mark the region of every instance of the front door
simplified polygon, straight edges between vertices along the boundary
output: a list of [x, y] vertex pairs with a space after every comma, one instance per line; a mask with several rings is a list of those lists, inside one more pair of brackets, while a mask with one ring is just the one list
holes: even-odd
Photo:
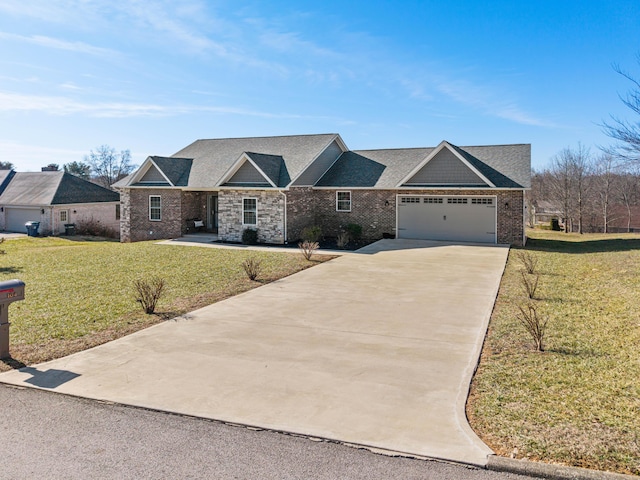
[[215, 195], [209, 195], [207, 205], [208, 203], [207, 229], [217, 234], [218, 226], [218, 198], [217, 194]]

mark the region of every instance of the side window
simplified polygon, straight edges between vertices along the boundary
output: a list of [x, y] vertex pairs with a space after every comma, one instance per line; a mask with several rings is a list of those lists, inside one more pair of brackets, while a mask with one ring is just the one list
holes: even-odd
[[351, 212], [351, 191], [336, 191], [336, 210], [340, 212]]
[[58, 213], [60, 213], [60, 222], [61, 222], [65, 223], [68, 222], [68, 211], [66, 210], [62, 210]]
[[243, 225], [250, 225], [254, 226], [257, 225], [257, 198], [243, 198]]
[[120, 204], [116, 204], [115, 207], [115, 218], [116, 220], [120, 220]]
[[152, 221], [161, 221], [161, 196], [157, 195], [149, 195], [149, 219]]

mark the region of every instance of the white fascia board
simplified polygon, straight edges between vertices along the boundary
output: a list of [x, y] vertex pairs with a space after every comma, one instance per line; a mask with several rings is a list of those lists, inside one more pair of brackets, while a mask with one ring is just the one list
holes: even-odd
[[396, 187], [400, 187], [404, 184], [416, 174], [443, 149], [446, 148], [451, 152], [488, 185], [493, 188], [497, 187], [480, 172], [453, 148], [450, 145], [447, 141], [443, 140], [436, 148], [405, 177], [402, 180]]
[[275, 188], [278, 188], [271, 180], [251, 159], [244, 151], [235, 162], [231, 166], [216, 185], [216, 187], [220, 187], [230, 179], [241, 168], [243, 164], [247, 161], [260, 173], [267, 182]]
[[[312, 190], [365, 190], [388, 191], [408, 191], [431, 190], [477, 190], [490, 192], [501, 191], [523, 191], [526, 189], [520, 188], [509, 188], [495, 187], [479, 186], [475, 187], [465, 186], [420, 186], [384, 187], [360, 187], [344, 186], [340, 187], [332, 186], [312, 186]], [[307, 187], [300, 187], [298, 188], [309, 188]]]
[[272, 181], [256, 163], [248, 156], [247, 157], [248, 160], [256, 169], [268, 182], [272, 187], [277, 188], [276, 184]]
[[151, 157], [147, 157], [147, 158], [136, 172], [131, 179], [129, 183], [126, 187], [130, 186], [131, 184], [138, 183], [144, 176], [152, 166], [156, 168], [164, 178], [170, 186], [174, 186], [172, 182], [168, 179], [164, 173], [152, 159]]
[[[326, 149], [335, 141], [337, 140], [340, 147], [344, 152], [349, 151], [341, 138], [339, 134], [335, 134], [325, 146], [320, 151], [301, 171], [295, 178], [291, 180], [287, 187], [293, 186], [300, 176], [302, 176], [311, 165], [317, 160], [319, 156], [323, 154]], [[298, 185], [301, 186], [310, 187], [313, 185]], [[340, 157], [338, 156], [331, 165]], [[323, 175], [327, 172], [325, 171]], [[319, 177], [322, 178], [322, 176]]]

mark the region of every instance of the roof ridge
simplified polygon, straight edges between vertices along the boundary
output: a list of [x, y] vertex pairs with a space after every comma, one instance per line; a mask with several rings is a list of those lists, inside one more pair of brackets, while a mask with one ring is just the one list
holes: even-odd
[[239, 137], [234, 137], [212, 138], [201, 138], [194, 141], [193, 143], [200, 141], [221, 140], [239, 140], [256, 139], [279, 138], [305, 137], [318, 136], [325, 136], [340, 135], [337, 133], [320, 133], [316, 134], [302, 134], [280, 135], [251, 136]]

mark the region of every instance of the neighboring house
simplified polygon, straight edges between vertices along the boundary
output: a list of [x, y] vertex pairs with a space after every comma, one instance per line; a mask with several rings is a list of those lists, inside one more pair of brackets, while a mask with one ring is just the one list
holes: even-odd
[[534, 224], [550, 224], [551, 219], [557, 219], [561, 224], [564, 221], [561, 209], [557, 205], [552, 202], [544, 200], [539, 200], [532, 204], [531, 208], [534, 220]]
[[261, 242], [280, 244], [299, 240], [303, 227], [319, 224], [325, 236], [334, 237], [349, 224], [361, 225], [364, 239], [373, 240], [385, 237], [428, 239], [523, 245], [524, 241], [524, 191], [530, 187], [530, 144], [459, 147], [443, 141], [437, 147], [400, 149], [349, 151], [339, 134], [198, 140], [170, 157], [151, 156], [132, 174], [113, 185], [120, 191], [122, 204], [121, 242], [178, 237], [188, 231], [194, 219], [201, 220], [208, 231], [216, 232], [220, 240], [238, 242], [245, 228], [257, 229]]
[[59, 171], [26, 172], [0, 171], [0, 230], [26, 233], [25, 223], [29, 221], [40, 222], [39, 233], [46, 235], [57, 235], [65, 232], [65, 224], [92, 221], [97, 222], [118, 232], [120, 221], [120, 202], [118, 193], [97, 185], [68, 173]]

